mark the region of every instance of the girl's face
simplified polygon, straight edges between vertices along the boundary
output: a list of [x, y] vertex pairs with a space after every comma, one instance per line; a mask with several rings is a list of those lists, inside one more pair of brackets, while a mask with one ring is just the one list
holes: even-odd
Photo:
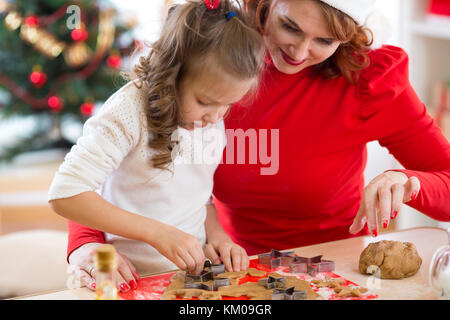
[[195, 127], [204, 127], [209, 124], [213, 124], [222, 119], [232, 104], [236, 103], [242, 99], [255, 83], [255, 79], [243, 80], [236, 79], [223, 72], [214, 72], [207, 68], [203, 68], [200, 74], [190, 75], [188, 74], [180, 79], [178, 90], [180, 105], [182, 127], [188, 130], [194, 130]]
[[265, 25], [265, 29], [264, 42], [275, 66], [279, 71], [288, 74], [294, 74], [308, 67], [321, 63], [331, 56], [337, 49], [341, 42], [333, 38], [327, 24], [320, 7], [315, 0], [273, 0], [269, 9], [269, 13]]

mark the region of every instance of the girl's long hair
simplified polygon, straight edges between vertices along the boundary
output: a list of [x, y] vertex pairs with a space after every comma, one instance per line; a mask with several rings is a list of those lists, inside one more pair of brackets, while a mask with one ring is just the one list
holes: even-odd
[[[177, 141], [172, 141], [172, 134], [177, 128], [181, 122], [177, 86], [181, 78], [188, 73], [191, 77], [192, 68], [199, 72], [208, 72], [207, 65], [200, 68], [192, 66], [201, 66], [206, 57], [212, 55], [220, 70], [238, 79], [255, 79], [255, 84], [264, 65], [264, 45], [260, 34], [250, 26], [240, 9], [229, 0], [222, 0], [218, 8], [213, 10], [208, 10], [203, 0], [192, 0], [171, 7], [158, 40], [152, 44], [148, 55], [139, 58], [139, 62], [135, 67], [134, 72], [137, 86], [146, 93], [148, 99], [145, 111], [148, 129], [151, 134], [149, 141], [149, 146], [157, 151], [151, 160], [153, 166], [164, 170], [172, 161], [171, 152]], [[235, 15], [229, 14], [231, 10]]]
[[[348, 15], [338, 10], [319, 0], [315, 0], [320, 7], [333, 37], [343, 42], [332, 56], [323, 62], [315, 66], [315, 73], [326, 78], [335, 78], [342, 75], [348, 79], [352, 84], [358, 81], [360, 71], [368, 66], [370, 62], [368, 56], [373, 40], [373, 35], [370, 29], [364, 27], [359, 25]], [[250, 20], [253, 27], [264, 35], [264, 26], [267, 18], [272, 0], [243, 0], [245, 12]]]

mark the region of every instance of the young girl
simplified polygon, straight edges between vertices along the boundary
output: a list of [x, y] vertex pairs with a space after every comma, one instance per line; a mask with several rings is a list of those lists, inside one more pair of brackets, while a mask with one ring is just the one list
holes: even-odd
[[[215, 1], [191, 1], [171, 8], [159, 40], [153, 44], [149, 56], [141, 58], [135, 69], [137, 79], [127, 84], [109, 98], [99, 112], [85, 123], [82, 136], [67, 156], [55, 176], [49, 191], [49, 200], [53, 210], [62, 216], [83, 225], [104, 231], [107, 242], [111, 243], [133, 263], [139, 273], [157, 272], [177, 268], [198, 273], [203, 267], [205, 256], [202, 247], [206, 241], [214, 244], [213, 248], [230, 269], [230, 260], [249, 262], [245, 251], [230, 240], [219, 225], [213, 205], [207, 204], [212, 192], [214, 172], [221, 158], [224, 146], [223, 140], [207, 138], [224, 132], [223, 118], [230, 105], [249, 95], [257, 86], [260, 73], [264, 63], [264, 46], [259, 34], [248, 26], [242, 14], [229, 0]], [[191, 160], [190, 151], [200, 147], [200, 152], [214, 154], [217, 161], [213, 164], [194, 161], [174, 161], [180, 158]]]

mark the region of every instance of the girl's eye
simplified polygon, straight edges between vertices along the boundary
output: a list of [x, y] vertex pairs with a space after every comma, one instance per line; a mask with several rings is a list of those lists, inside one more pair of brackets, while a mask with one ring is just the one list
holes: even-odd
[[202, 105], [203, 106], [208, 106], [208, 104], [203, 102], [199, 100], [197, 100], [198, 104]]

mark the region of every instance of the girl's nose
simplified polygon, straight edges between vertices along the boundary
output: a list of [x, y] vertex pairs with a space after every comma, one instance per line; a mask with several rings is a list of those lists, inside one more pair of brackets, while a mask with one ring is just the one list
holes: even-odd
[[220, 116], [219, 112], [214, 112], [210, 114], [209, 114], [207, 118], [208, 122], [214, 124], [220, 119]]
[[208, 113], [205, 117], [206, 122], [215, 124], [215, 123], [221, 119], [222, 119], [228, 108], [228, 106], [223, 107], [219, 108], [218, 108], [215, 110]]

